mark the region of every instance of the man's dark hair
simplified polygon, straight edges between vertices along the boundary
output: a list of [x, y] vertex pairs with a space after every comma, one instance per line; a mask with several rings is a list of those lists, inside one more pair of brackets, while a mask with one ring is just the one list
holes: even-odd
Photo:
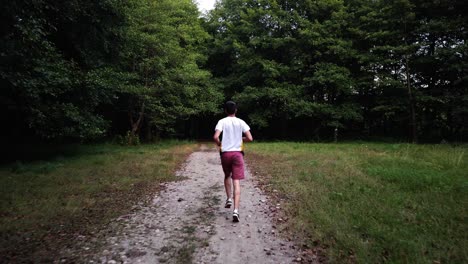
[[235, 114], [236, 110], [237, 110], [237, 106], [235, 102], [233, 101], [227, 101], [224, 106], [224, 111], [225, 109], [226, 113], [230, 115]]

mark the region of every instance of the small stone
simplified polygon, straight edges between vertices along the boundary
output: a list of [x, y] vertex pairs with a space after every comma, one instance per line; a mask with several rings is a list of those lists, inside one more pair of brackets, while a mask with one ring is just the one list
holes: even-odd
[[107, 264], [117, 264], [117, 262], [116, 261], [111, 259], [111, 260], [108, 261]]
[[180, 202], [185, 200], [183, 198], [179, 198], [177, 201]]
[[147, 254], [147, 252], [139, 250], [140, 249], [132, 249], [128, 250], [125, 254], [120, 254], [123, 255], [124, 255], [130, 258], [134, 258], [143, 256]]
[[224, 240], [225, 240], [225, 237], [222, 237], [219, 239]]
[[302, 260], [303, 259], [299, 257], [294, 260], [297, 262], [301, 262]]
[[264, 248], [264, 251], [268, 252], [269, 250], [270, 252], [270, 248]]

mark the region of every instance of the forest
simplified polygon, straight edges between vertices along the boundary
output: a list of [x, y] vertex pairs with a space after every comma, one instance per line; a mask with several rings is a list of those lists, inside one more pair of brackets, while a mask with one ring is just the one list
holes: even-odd
[[[464, 263], [468, 258], [467, 235], [468, 107], [468, 0], [217, 0], [214, 10], [200, 13], [195, 0], [12, 0], [3, 2], [0, 17], [0, 145], [0, 254], [2, 263], [135, 263], [148, 257], [155, 258], [142, 263], [228, 263], [224, 261], [201, 261], [197, 254], [206, 250], [220, 257], [246, 257], [238, 263], [286, 263], [273, 260], [290, 249], [293, 263], [406, 263]], [[211, 139], [217, 121], [224, 116], [223, 105], [228, 99], [238, 102], [238, 116], [248, 123], [256, 141], [246, 148], [247, 176], [242, 188], [242, 227], [230, 223], [232, 214], [223, 206], [224, 194], [218, 149], [201, 141]], [[286, 244], [256, 243], [284, 237]], [[211, 250], [224, 242], [228, 250]], [[252, 196], [264, 193], [266, 198]]]
[[198, 139], [211, 136], [216, 120], [223, 116], [222, 107], [224, 101], [234, 99], [239, 105], [239, 116], [250, 124], [258, 139], [279, 139], [315, 141], [338, 139], [383, 140], [389, 139], [416, 143], [463, 142], [468, 141], [468, 48], [467, 44], [468, 6], [464, 0], [219, 0], [212, 11], [201, 14], [192, 0], [77, 0], [63, 1], [41, 0], [6, 1], [1, 10], [0, 45], [0, 112], [3, 128], [1, 132], [2, 145], [20, 142], [86, 142], [107, 139], [116, 139], [129, 145], [168, 137]]

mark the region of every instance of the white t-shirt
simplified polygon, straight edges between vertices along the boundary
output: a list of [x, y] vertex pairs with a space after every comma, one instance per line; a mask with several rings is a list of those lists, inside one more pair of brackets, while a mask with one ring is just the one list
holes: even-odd
[[220, 130], [223, 134], [222, 139], [221, 150], [222, 152], [237, 151], [243, 151], [243, 142], [242, 137], [243, 133], [250, 130], [250, 127], [246, 123], [246, 122], [236, 117], [226, 117], [220, 120], [219, 120], [214, 130]]

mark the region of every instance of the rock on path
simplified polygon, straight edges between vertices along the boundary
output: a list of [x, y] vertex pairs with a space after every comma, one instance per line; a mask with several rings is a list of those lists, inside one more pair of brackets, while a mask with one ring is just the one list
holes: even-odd
[[191, 154], [182, 169], [176, 173], [185, 179], [166, 184], [165, 188], [149, 204], [140, 206], [130, 215], [120, 217], [117, 222], [122, 226], [118, 234], [107, 238], [103, 251], [90, 262], [97, 263], [291, 263], [296, 261], [297, 253], [292, 249], [292, 244], [280, 238], [268, 216], [268, 206], [265, 202], [267, 199], [255, 185], [254, 179], [247, 169], [246, 174], [246, 179], [241, 182], [241, 193], [240, 223], [232, 223], [232, 209], [224, 209], [225, 194], [223, 184], [223, 174], [220, 164], [219, 153], [202, 145], [200, 150]]

